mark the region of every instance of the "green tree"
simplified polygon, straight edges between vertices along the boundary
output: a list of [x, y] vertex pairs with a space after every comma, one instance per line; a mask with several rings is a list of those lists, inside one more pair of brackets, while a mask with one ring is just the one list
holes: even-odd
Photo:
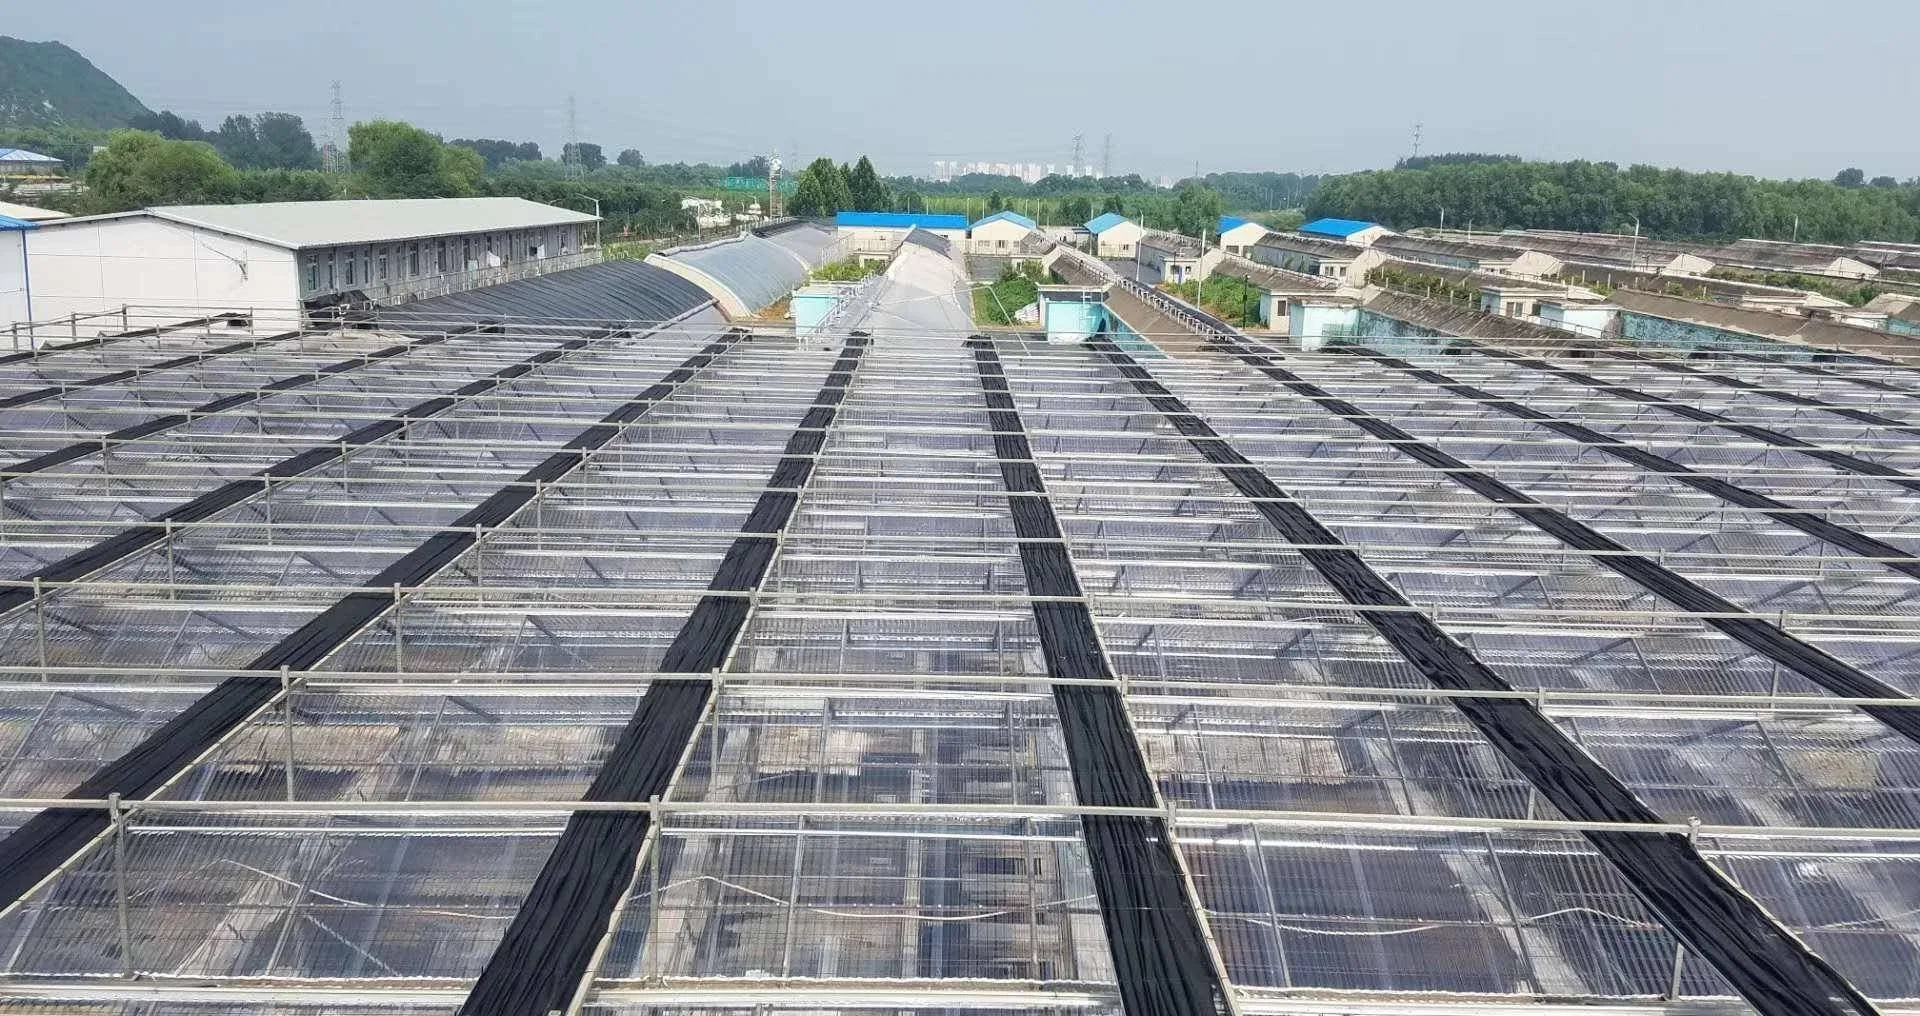
[[254, 125], [264, 164], [263, 169], [318, 170], [321, 166], [320, 154], [312, 136], [299, 116], [282, 112], [263, 112], [255, 118]]
[[338, 196], [335, 179], [328, 174], [313, 170], [270, 169], [242, 172], [240, 176], [241, 200], [250, 202], [308, 201], [333, 199]]
[[898, 192], [894, 202], [894, 209], [901, 212], [916, 213], [927, 211], [925, 198], [918, 192], [911, 190], [903, 190]]
[[1845, 188], [1857, 188], [1863, 186], [1865, 182], [1865, 176], [1864, 171], [1858, 168], [1848, 168], [1843, 170], [1835, 176], [1833, 183], [1837, 186]]
[[1107, 196], [1102, 202], [1099, 214], [1126, 214], [1126, 203], [1118, 193]]
[[641, 153], [636, 149], [629, 148], [620, 152], [616, 160], [618, 165], [635, 168], [644, 167], [646, 163]]
[[827, 158], [820, 158], [811, 163], [800, 176], [795, 193], [788, 203], [789, 210], [796, 216], [819, 217], [830, 216], [841, 210], [848, 210], [851, 206], [851, 195], [847, 180], [840, 167]]
[[606, 159], [600, 145], [588, 142], [582, 142], [577, 144], [569, 143], [563, 146], [562, 161], [568, 164], [577, 165], [586, 170], [590, 171], [606, 166]]
[[850, 172], [848, 182], [852, 210], [871, 211], [884, 211], [891, 207], [892, 203], [885, 185], [879, 178], [869, 158], [863, 154]]
[[1219, 193], [1210, 188], [1183, 184], [1176, 192], [1170, 211], [1173, 229], [1185, 235], [1198, 237], [1216, 229], [1220, 216], [1225, 212], [1225, 201]]
[[1057, 218], [1060, 224], [1079, 225], [1091, 220], [1094, 216], [1091, 199], [1085, 195], [1066, 198], [1061, 201]]
[[354, 193], [374, 198], [410, 198], [471, 196], [486, 169], [482, 156], [471, 149], [444, 145], [436, 135], [399, 121], [373, 121], [354, 124], [349, 131], [351, 165], [355, 171]]
[[211, 146], [198, 142], [169, 140], [148, 132], [124, 131], [114, 133], [106, 150], [96, 155], [87, 169], [85, 210], [94, 213], [126, 211], [155, 205], [229, 203], [242, 198], [240, 175], [222, 160]]
[[1007, 199], [1002, 193], [995, 191], [988, 196], [986, 204], [986, 214], [991, 215], [1007, 209]]

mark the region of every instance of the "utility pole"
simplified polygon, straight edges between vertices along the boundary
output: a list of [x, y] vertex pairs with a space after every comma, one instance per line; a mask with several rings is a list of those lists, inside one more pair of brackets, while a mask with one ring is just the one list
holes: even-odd
[[781, 162], [776, 148], [768, 155], [768, 201], [765, 218], [770, 220], [778, 216], [777, 191], [777, 180], [781, 167]]
[[1112, 157], [1113, 137], [1110, 132], [1104, 136], [1101, 176], [1104, 178], [1112, 175]]
[[349, 166], [341, 81], [335, 80], [331, 85], [329, 140], [329, 159], [324, 168], [329, 172], [342, 173], [348, 172]]
[[580, 151], [576, 100], [573, 94], [567, 95], [565, 112], [567, 139], [563, 152], [563, 162], [567, 168], [567, 176], [572, 177], [580, 176], [583, 170]]
[[1082, 175], [1084, 168], [1081, 164], [1083, 160], [1083, 135], [1076, 133], [1072, 140], [1072, 153], [1069, 176], [1075, 176]]

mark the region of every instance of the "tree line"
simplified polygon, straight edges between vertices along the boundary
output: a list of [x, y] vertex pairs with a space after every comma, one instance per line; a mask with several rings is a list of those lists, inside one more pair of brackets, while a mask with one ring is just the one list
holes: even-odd
[[1729, 240], [1745, 237], [1845, 244], [1867, 239], [1920, 243], [1920, 179], [1901, 184], [1886, 175], [1868, 181], [1860, 169], [1844, 170], [1834, 181], [1761, 179], [1730, 173], [1705, 173], [1589, 161], [1549, 162], [1489, 161], [1485, 156], [1457, 162], [1440, 157], [1415, 167], [1322, 178], [1305, 205], [1307, 217], [1331, 216], [1375, 221], [1399, 229], [1440, 224], [1443, 209], [1446, 225], [1492, 231], [1504, 228], [1543, 228], [1598, 232], [1632, 232], [1668, 239]]
[[[209, 204], [356, 198], [415, 198], [511, 195], [591, 211], [597, 201], [608, 234], [631, 232], [654, 235], [690, 229], [690, 216], [680, 208], [680, 193], [642, 178], [634, 167], [605, 167], [594, 172], [543, 161], [507, 159], [491, 173], [485, 154], [471, 146], [449, 143], [416, 126], [394, 120], [357, 123], [349, 131], [345, 173], [327, 173], [308, 168], [260, 168], [260, 159], [238, 158], [251, 164], [244, 169], [227, 153], [247, 151], [192, 135], [197, 125], [184, 121], [156, 123], [178, 138], [155, 131], [125, 130], [112, 133], [104, 149], [90, 158], [83, 174], [84, 189], [35, 199], [77, 214], [100, 214], [168, 204]], [[230, 143], [240, 133], [225, 128], [244, 117], [232, 117], [222, 128]], [[254, 124], [276, 124], [276, 114], [251, 119]], [[268, 137], [282, 137], [278, 125], [268, 130]], [[516, 156], [533, 152], [516, 145]]]

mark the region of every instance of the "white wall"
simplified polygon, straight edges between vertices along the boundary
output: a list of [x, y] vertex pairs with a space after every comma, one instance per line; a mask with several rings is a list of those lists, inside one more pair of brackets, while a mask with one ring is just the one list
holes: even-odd
[[1022, 242], [1030, 231], [1016, 223], [1004, 219], [977, 227], [971, 233], [969, 250], [975, 253], [1001, 253], [1010, 254], [1017, 253]]
[[1145, 230], [1138, 224], [1128, 220], [1117, 224], [1095, 237], [1096, 257], [1133, 257]]
[[1247, 222], [1221, 234], [1218, 242], [1230, 252], [1245, 256], [1259, 239], [1271, 231], [1265, 226], [1256, 222]]
[[[29, 318], [26, 265], [23, 260], [23, 243], [28, 231], [14, 230], [0, 230], [0, 328]], [[9, 348], [0, 345], [0, 353], [11, 352]]]
[[133, 216], [67, 224], [50, 223], [33, 232], [28, 244], [35, 318], [42, 320], [115, 309], [127, 304], [180, 309], [182, 318], [200, 315], [186, 311], [256, 310], [265, 325], [281, 321], [297, 323], [300, 301], [293, 253], [279, 248], [143, 216]]

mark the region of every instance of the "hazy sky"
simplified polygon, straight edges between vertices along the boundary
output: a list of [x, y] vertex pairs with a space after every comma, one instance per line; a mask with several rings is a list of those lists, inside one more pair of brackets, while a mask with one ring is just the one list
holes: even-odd
[[324, 138], [330, 81], [342, 80], [347, 119], [403, 118], [447, 135], [534, 139], [552, 154], [566, 137], [565, 99], [576, 95], [580, 136], [613, 152], [634, 146], [651, 161], [732, 161], [771, 147], [806, 158], [870, 153], [885, 174], [930, 174], [934, 159], [1067, 162], [1077, 132], [1094, 163], [1110, 131], [1115, 171], [1155, 175], [1227, 170], [1342, 171], [1386, 165], [1409, 150], [1414, 122], [1424, 121], [1424, 151], [1486, 151], [1824, 178], [1855, 164], [1871, 175], [1920, 176], [1920, 3], [1915, 0], [1617, 0], [1596, 4], [1527, 0], [1364, 0], [1306, 3], [1289, 0], [974, 0], [965, 3], [570, 0], [332, 0], [322, 3], [281, 0], [74, 0], [34, 3], [10, 1], [1, 33], [70, 43], [148, 103], [215, 123], [228, 112], [270, 109], [297, 112]]

